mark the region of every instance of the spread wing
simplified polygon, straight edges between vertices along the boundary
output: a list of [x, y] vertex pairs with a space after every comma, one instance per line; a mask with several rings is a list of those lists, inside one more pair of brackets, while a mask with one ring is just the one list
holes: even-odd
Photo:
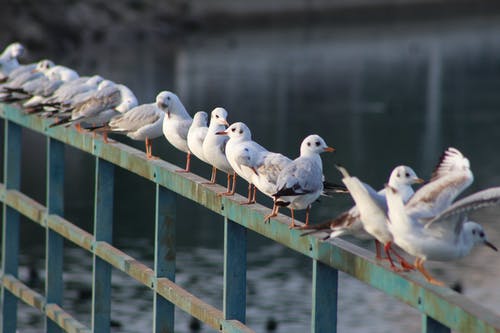
[[406, 205], [407, 214], [417, 219], [424, 220], [432, 218], [439, 214], [449, 207], [455, 198], [473, 182], [473, 175], [470, 169], [468, 159], [463, 156], [459, 151], [453, 148], [449, 148], [443, 155], [440, 162], [433, 173], [431, 181], [419, 189], [411, 198]]
[[461, 219], [467, 215], [467, 213], [486, 207], [500, 204], [500, 187], [495, 187], [477, 192], [462, 199], [457, 201], [427, 223], [425, 227], [429, 227], [435, 224], [445, 221], [456, 218]]

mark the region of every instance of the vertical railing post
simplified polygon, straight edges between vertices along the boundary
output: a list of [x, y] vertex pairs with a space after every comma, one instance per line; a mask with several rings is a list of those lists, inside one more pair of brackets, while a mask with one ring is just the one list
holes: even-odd
[[245, 324], [246, 318], [246, 284], [247, 258], [247, 229], [243, 226], [236, 223], [225, 218], [224, 229], [224, 281], [223, 310], [225, 319], [235, 319]]
[[[4, 182], [6, 189], [20, 189], [21, 175], [21, 153], [22, 131], [21, 127], [4, 119], [5, 130], [4, 135]], [[2, 251], [2, 269], [4, 274], [9, 274], [17, 277], [18, 273], [19, 239], [19, 232], [20, 216], [18, 212], [4, 204], [3, 209]], [[1, 308], [2, 314], [0, 331], [3, 333], [15, 333], [17, 324], [17, 298], [2, 286], [1, 291]]]
[[[114, 190], [114, 165], [111, 163], [96, 157], [95, 180], [94, 215], [94, 238], [96, 242], [103, 242], [112, 243], [113, 220]], [[96, 332], [103, 333], [110, 332], [111, 310], [111, 266], [106, 262], [94, 254], [93, 257], [93, 282], [92, 305], [92, 332]]]
[[313, 272], [312, 303], [312, 315], [311, 332], [319, 333], [326, 332], [335, 333], [337, 330], [337, 308], [338, 286], [338, 270], [334, 269], [316, 260], [313, 260]]
[[[64, 208], [64, 145], [62, 142], [47, 137], [47, 188], [46, 197], [47, 215], [55, 214], [62, 216]], [[63, 237], [50, 229], [47, 224], [46, 229], [46, 281], [45, 286], [47, 303], [54, 303], [62, 306], [63, 282], [62, 273], [63, 275]], [[62, 332], [62, 330], [57, 324], [46, 316], [46, 333]]]
[[424, 314], [422, 316], [422, 333], [450, 333], [451, 329], [447, 327], [438, 321]]
[[[173, 192], [157, 184], [156, 187], [156, 203], [155, 226], [155, 250], [154, 267], [156, 279], [163, 278], [167, 278], [172, 281], [175, 281], [176, 252], [175, 239], [176, 203], [176, 194]], [[174, 333], [174, 319], [175, 305], [154, 292], [154, 322], [153, 333]]]

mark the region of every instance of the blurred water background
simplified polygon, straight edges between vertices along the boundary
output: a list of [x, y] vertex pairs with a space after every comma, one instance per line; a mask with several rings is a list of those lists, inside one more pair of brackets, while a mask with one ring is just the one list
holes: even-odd
[[[154, 19], [145, 16], [141, 25], [113, 24], [99, 16], [94, 18], [99, 24], [75, 32], [54, 23], [33, 22], [49, 29], [35, 31], [27, 11], [11, 5], [10, 12], [24, 13], [25, 30], [0, 32], [2, 46], [17, 37], [28, 46], [27, 62], [45, 57], [74, 68], [84, 75], [97, 74], [129, 86], [143, 103], [151, 103], [159, 90], [171, 90], [178, 94], [190, 113], [222, 106], [228, 110], [230, 122], [243, 121], [250, 127], [254, 138], [269, 149], [295, 158], [302, 138], [311, 133], [320, 134], [338, 152], [323, 158], [326, 178], [340, 181], [333, 163], [342, 163], [354, 174], [376, 187], [382, 187], [393, 167], [400, 164], [411, 165], [421, 177], [428, 178], [443, 149], [451, 145], [461, 150], [471, 161], [476, 180], [467, 193], [500, 184], [500, 15], [456, 15], [448, 18], [428, 16], [409, 19], [337, 20], [303, 18], [297, 22], [247, 21], [240, 25], [207, 28], [190, 20], [179, 22], [159, 10]], [[312, 262], [281, 246], [250, 232], [248, 248], [248, 292], [247, 323], [258, 332], [267, 332], [266, 325], [270, 320], [278, 323], [275, 332], [305, 332], [309, 329]], [[223, 219], [180, 197], [177, 217], [178, 283], [214, 306], [222, 308], [223, 236]], [[341, 273], [339, 291], [339, 331], [359, 332], [420, 331], [420, 317], [416, 311]], [[153, 230], [154, 186], [128, 172], [116, 169], [114, 244], [135, 258], [153, 266]], [[429, 263], [432, 272], [450, 285], [459, 282], [465, 295], [500, 314], [500, 254], [479, 247], [472, 255], [454, 263]], [[112, 315], [116, 332], [147, 332], [151, 330], [152, 293], [121, 273], [113, 270]], [[93, 180], [93, 158], [67, 146], [67, 161], [65, 216], [86, 230], [92, 230]], [[91, 256], [69, 243], [65, 245], [65, 307], [82, 322], [90, 324]], [[22, 190], [43, 203], [45, 195], [45, 138], [25, 130]], [[42, 290], [44, 267], [44, 233], [37, 225], [27, 222], [22, 224], [20, 274]], [[312, 208], [312, 222], [318, 222], [333, 217], [352, 205], [347, 196], [324, 200]], [[492, 244], [500, 245], [499, 208], [490, 208], [474, 214], [474, 218], [483, 223]], [[42, 316], [20, 303], [19, 332], [35, 333], [43, 330]], [[185, 156], [161, 138], [154, 141], [153, 153], [168, 161], [183, 166]], [[188, 315], [177, 312], [176, 332], [190, 332]], [[193, 171], [207, 178], [211, 168], [195, 160]], [[71, 20], [85, 20], [89, 14], [83, 10], [72, 13]], [[120, 138], [129, 144], [144, 150], [143, 144]], [[259, 197], [259, 202], [270, 206], [269, 198]], [[200, 332], [211, 332], [209, 328], [202, 326]], [[240, 182], [239, 193], [246, 187]]]

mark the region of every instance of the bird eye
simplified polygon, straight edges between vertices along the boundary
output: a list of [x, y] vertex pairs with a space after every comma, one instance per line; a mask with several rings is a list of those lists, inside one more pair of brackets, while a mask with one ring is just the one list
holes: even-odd
[[307, 142], [307, 146], [311, 146], [311, 143], [309, 142]]
[[482, 238], [484, 238], [485, 234], [484, 236], [484, 232], [480, 232], [479, 236]]
[[167, 100], [170, 100], [172, 98], [169, 96], [167, 96]]
[[233, 127], [232, 132], [235, 132], [236, 130], [236, 128], [234, 128]]
[[216, 118], [219, 118], [218, 114], [217, 116], [216, 114]]
[[315, 143], [318, 148], [320, 146], [320, 142], [319, 141], [315, 141], [317, 142]]
[[410, 174], [409, 173], [405, 173], [406, 178], [407, 177], [410, 177]]
[[242, 134], [244, 132], [241, 130], [240, 129], [239, 134]]

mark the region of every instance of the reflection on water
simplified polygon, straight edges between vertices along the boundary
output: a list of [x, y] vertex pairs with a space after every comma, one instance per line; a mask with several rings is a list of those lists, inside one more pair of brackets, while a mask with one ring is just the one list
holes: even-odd
[[[470, 158], [476, 180], [471, 190], [499, 184], [500, 159], [498, 151], [500, 116], [500, 20], [483, 18], [443, 22], [399, 23], [348, 28], [324, 26], [210, 32], [179, 36], [131, 35], [126, 32], [116, 33], [98, 42], [87, 40], [73, 54], [53, 55], [54, 60], [74, 67], [85, 74], [96, 73], [128, 85], [144, 103], [152, 100], [159, 90], [168, 89], [176, 91], [190, 112], [224, 106], [229, 112], [230, 121], [245, 121], [252, 130], [254, 138], [270, 149], [295, 158], [301, 139], [312, 132], [322, 135], [338, 152], [333, 156], [324, 156], [326, 177], [339, 181], [332, 164], [339, 161], [353, 173], [376, 187], [382, 187], [392, 167], [403, 163], [413, 166], [421, 177], [428, 177], [442, 150], [449, 145], [459, 148]], [[311, 283], [309, 261], [280, 246], [251, 234], [249, 243], [248, 298], [248, 324], [262, 333], [266, 322], [271, 316], [278, 321], [278, 332], [303, 332], [309, 329]], [[222, 222], [219, 217], [180, 197], [178, 212], [178, 282], [209, 303], [222, 307]], [[339, 327], [354, 332], [386, 332], [389, 326], [396, 331], [418, 332], [420, 323], [418, 314], [406, 306], [342, 274], [340, 280]], [[153, 185], [118, 169], [115, 214], [115, 242], [133, 256], [152, 265], [153, 205]], [[500, 255], [486, 249], [478, 249], [470, 256], [455, 263], [429, 264], [436, 277], [450, 283], [460, 280], [467, 295], [498, 312], [500, 308], [500, 290], [497, 285], [500, 265]], [[120, 332], [144, 332], [151, 322], [152, 293], [117, 271], [113, 276], [113, 319], [122, 325]], [[93, 160], [69, 147], [67, 153], [68, 166], [66, 216], [88, 230], [92, 227]], [[78, 293], [68, 289], [72, 286], [89, 289], [91, 259], [78, 249], [68, 248], [65, 261], [66, 303], [82, 322], [90, 323], [89, 300], [78, 300]], [[25, 152], [23, 189], [40, 200], [44, 198], [43, 169], [29, 169], [43, 153], [44, 139], [31, 134]], [[43, 235], [24, 223], [22, 266], [44, 267], [38, 256]], [[352, 203], [347, 197], [333, 200], [325, 199], [312, 210], [312, 221], [320, 221], [337, 214]], [[500, 233], [494, 225], [499, 208], [491, 208], [473, 215], [483, 223], [492, 242], [500, 245]], [[182, 166], [184, 155], [157, 138], [154, 148], [157, 155]], [[23, 307], [20, 322], [23, 332], [38, 332], [39, 316]], [[189, 319], [185, 313], [178, 313], [177, 331], [187, 332]], [[207, 177], [210, 168], [195, 160], [193, 171]], [[142, 143], [127, 142], [143, 150]], [[269, 199], [260, 197], [260, 202], [269, 205]], [[130, 43], [120, 42], [126, 34]]]

